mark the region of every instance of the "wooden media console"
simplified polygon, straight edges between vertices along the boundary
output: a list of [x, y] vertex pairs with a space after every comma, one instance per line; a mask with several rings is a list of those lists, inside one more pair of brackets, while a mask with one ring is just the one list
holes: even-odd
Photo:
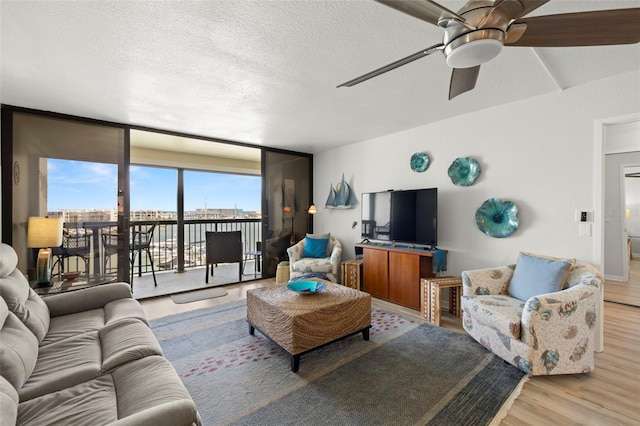
[[373, 296], [385, 300], [416, 310], [420, 310], [420, 279], [425, 278], [431, 278], [436, 276], [433, 271], [433, 258], [435, 252], [428, 250], [397, 247], [389, 245], [365, 244], [356, 244], [355, 247], [362, 249], [364, 262], [363, 269], [362, 289]]

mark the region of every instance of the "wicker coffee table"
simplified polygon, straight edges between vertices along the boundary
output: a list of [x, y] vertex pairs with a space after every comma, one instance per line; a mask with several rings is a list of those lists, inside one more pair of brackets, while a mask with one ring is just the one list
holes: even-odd
[[326, 281], [321, 281], [327, 285], [321, 292], [313, 294], [301, 294], [287, 289], [286, 284], [247, 290], [247, 320], [249, 324], [249, 331], [252, 336], [256, 329], [289, 353], [291, 358], [291, 371], [298, 372], [301, 355], [319, 347], [351, 335], [362, 333], [364, 340], [368, 340], [371, 323], [371, 295], [363, 292]]

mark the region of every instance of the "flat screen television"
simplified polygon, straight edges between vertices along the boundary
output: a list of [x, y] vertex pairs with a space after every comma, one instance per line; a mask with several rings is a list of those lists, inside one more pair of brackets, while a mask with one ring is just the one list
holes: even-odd
[[433, 246], [437, 246], [437, 188], [429, 188], [425, 189], [377, 192], [371, 193], [363, 193], [361, 198], [362, 212], [362, 229], [361, 234], [364, 239]]

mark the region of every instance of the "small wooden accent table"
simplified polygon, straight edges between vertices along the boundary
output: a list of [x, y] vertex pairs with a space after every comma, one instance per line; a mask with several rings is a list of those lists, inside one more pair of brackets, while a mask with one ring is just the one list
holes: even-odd
[[362, 333], [364, 340], [369, 340], [369, 330], [371, 326], [371, 296], [366, 293], [320, 279], [327, 287], [316, 294], [302, 294], [289, 290], [286, 285], [272, 285], [247, 291], [247, 320], [249, 324], [249, 332], [252, 336], [256, 329], [290, 354], [292, 372], [298, 372], [300, 357], [307, 352], [353, 334]]
[[460, 300], [462, 289], [462, 279], [449, 276], [445, 277], [424, 278], [420, 280], [421, 286], [421, 317], [440, 327], [441, 319], [441, 288], [449, 288], [449, 312], [459, 317], [461, 316], [461, 311]]
[[363, 266], [364, 262], [363, 259], [353, 259], [342, 262], [342, 285], [358, 290], [361, 290], [362, 274]]

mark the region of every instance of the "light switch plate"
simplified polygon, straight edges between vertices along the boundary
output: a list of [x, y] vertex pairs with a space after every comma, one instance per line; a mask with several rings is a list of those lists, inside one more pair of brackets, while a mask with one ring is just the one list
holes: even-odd
[[579, 224], [579, 236], [586, 237], [590, 237], [591, 235], [591, 225], [592, 224], [583, 222]]

